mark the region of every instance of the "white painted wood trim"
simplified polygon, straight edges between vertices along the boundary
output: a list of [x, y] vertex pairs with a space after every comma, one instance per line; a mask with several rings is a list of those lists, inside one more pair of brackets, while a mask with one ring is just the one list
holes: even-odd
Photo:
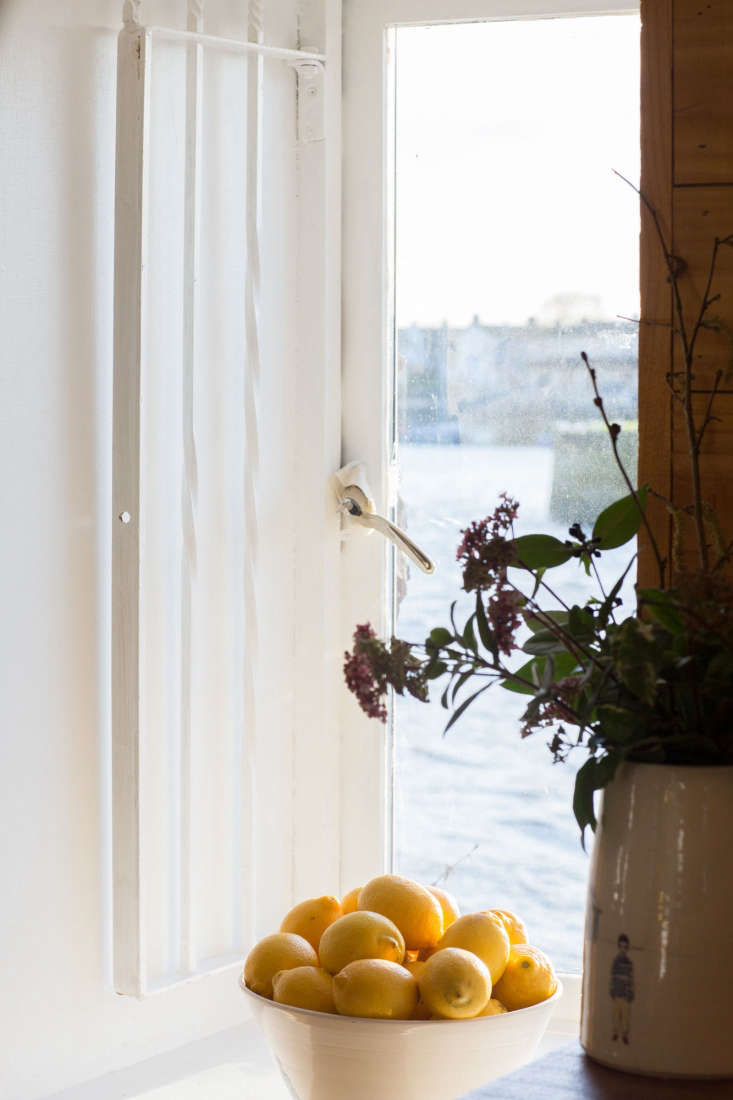
[[341, 889], [341, 857], [342, 813], [345, 807], [340, 786], [340, 741], [339, 712], [341, 693], [339, 630], [340, 521], [330, 489], [330, 475], [339, 466], [341, 440], [340, 367], [340, 233], [340, 132], [341, 74], [339, 62], [341, 29], [340, 0], [306, 0], [300, 6], [299, 45], [302, 49], [322, 48], [329, 58], [327, 67], [316, 72], [298, 66], [297, 221], [297, 257], [296, 262], [297, 330], [295, 390], [297, 470], [293, 470], [296, 508], [289, 520], [295, 528], [295, 584], [299, 602], [294, 635], [293, 841], [291, 869], [294, 901], [303, 899], [319, 883], [318, 890], [335, 893]]
[[351, 26], [357, 19], [362, 27], [375, 26], [384, 29], [389, 26], [400, 26], [534, 18], [558, 18], [594, 15], [632, 14], [638, 12], [640, 4], [622, 0], [548, 0], [463, 0], [372, 0], [368, 5], [356, 0], [344, 0], [344, 8]]
[[142, 934], [140, 785], [141, 777], [139, 710], [140, 689], [139, 644], [140, 568], [140, 401], [145, 259], [145, 203], [147, 156], [146, 146], [149, 68], [148, 37], [142, 28], [128, 24], [120, 33], [118, 44], [118, 76], [116, 185], [114, 369], [112, 664], [112, 697], [114, 982], [117, 992], [140, 996], [144, 985], [145, 963]]
[[[247, 948], [254, 938], [255, 901], [258, 887], [255, 835], [257, 715], [256, 694], [258, 659], [257, 587], [256, 582], [259, 548], [257, 481], [260, 462], [258, 424], [258, 411], [261, 368], [259, 334], [261, 182], [262, 105], [263, 64], [256, 54], [247, 59], [245, 120], [246, 164], [246, 192], [245, 197], [247, 267], [244, 302], [246, 357], [244, 365], [244, 412], [245, 438], [243, 478], [243, 508], [247, 553], [242, 564], [243, 574], [244, 661], [242, 670], [243, 728], [241, 751], [241, 798], [239, 807], [242, 860], [241, 893], [243, 948]], [[260, 5], [251, 2], [248, 6], [248, 37], [254, 42], [261, 41], [264, 32]]]
[[[203, 63], [203, 46], [194, 39], [188, 43], [186, 62], [185, 206], [184, 211], [183, 300], [182, 431], [183, 466], [181, 492], [182, 512], [180, 720], [179, 802], [178, 807], [179, 829], [178, 864], [177, 868], [179, 907], [177, 918], [179, 924], [178, 965], [183, 974], [193, 974], [197, 964], [194, 935], [196, 898], [192, 880], [192, 798], [195, 779], [192, 771], [191, 680], [192, 638], [192, 577], [196, 567], [196, 508], [198, 483], [196, 445], [194, 430], [194, 376], [196, 361], [198, 312], [200, 203], [201, 199], [201, 126]], [[187, 19], [190, 32], [200, 31], [203, 25], [202, 4], [189, 2]]]

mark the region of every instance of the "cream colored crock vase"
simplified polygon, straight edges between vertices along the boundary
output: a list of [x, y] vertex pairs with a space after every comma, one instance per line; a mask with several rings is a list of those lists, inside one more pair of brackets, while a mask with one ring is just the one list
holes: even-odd
[[733, 767], [702, 767], [625, 763], [605, 791], [592, 853], [585, 931], [581, 1043], [591, 1057], [607, 1066], [643, 1074], [698, 1077], [733, 1076]]

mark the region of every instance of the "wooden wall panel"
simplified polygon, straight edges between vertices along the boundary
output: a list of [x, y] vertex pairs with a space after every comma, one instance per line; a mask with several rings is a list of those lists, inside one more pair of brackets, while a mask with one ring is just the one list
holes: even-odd
[[730, 182], [733, 178], [733, 100], [731, 84], [733, 69], [733, 7], [729, 0], [674, 0], [674, 114], [675, 184]]
[[[733, 512], [731, 508], [731, 473], [733, 449], [733, 392], [717, 395], [712, 409], [714, 418], [709, 424], [704, 434], [701, 450], [701, 471], [705, 492], [705, 499], [717, 513], [720, 546], [727, 546], [733, 539]], [[691, 503], [693, 498], [688, 453], [687, 434], [682, 406], [676, 401], [674, 408], [673, 461], [673, 485], [675, 502], [682, 507]], [[694, 568], [698, 562], [697, 544], [692, 519], [683, 521], [675, 552], [682, 556], [677, 565], [682, 568]], [[698, 393], [693, 396], [693, 411], [696, 424], [702, 425], [709, 407], [710, 394]], [[708, 541], [715, 542], [716, 536], [710, 531]]]
[[[640, 259], [641, 307], [642, 323], [639, 334], [639, 398], [640, 420], [639, 449], [639, 483], [647, 482], [667, 498], [671, 490], [671, 469], [669, 459], [671, 443], [671, 399], [665, 380], [671, 353], [671, 290], [666, 278], [663, 258], [649, 213], [642, 207], [642, 223]], [[641, 130], [642, 188], [658, 212], [665, 235], [672, 238], [672, 0], [647, 0], [642, 6]], [[638, 579], [640, 584], [647, 586], [658, 582], [657, 569], [649, 547], [639, 539]], [[650, 498], [648, 514], [659, 538], [667, 541], [668, 520], [665, 508], [658, 500]]]
[[[733, 234], [733, 186], [675, 188], [673, 202], [674, 252], [686, 262], [686, 269], [679, 282], [688, 328], [692, 327], [705, 291], [710, 265], [714, 239]], [[712, 386], [716, 370], [721, 369], [729, 375], [724, 381], [723, 388], [733, 389], [733, 380], [729, 370], [733, 353], [733, 329], [703, 330], [696, 342], [694, 389], [708, 389]], [[733, 247], [720, 247], [716, 267], [716, 273], [710, 292], [721, 297], [709, 310], [708, 317], [731, 321], [733, 317]], [[682, 367], [681, 344], [677, 339], [674, 346], [677, 371]], [[731, 93], [733, 99], [733, 79]]]
[[[686, 263], [678, 282], [688, 320], [698, 311], [705, 288], [714, 238], [733, 233], [733, 0], [642, 0], [642, 190], [655, 207], [673, 253]], [[651, 217], [642, 217], [641, 252], [642, 256], [639, 408], [640, 434], [639, 479], [683, 506], [691, 500], [691, 486], [681, 406], [670, 398], [667, 376], [682, 367], [682, 354], [671, 328], [670, 285], [663, 266]], [[733, 479], [733, 321], [733, 249], [723, 248], [710, 293], [721, 295], [709, 313], [723, 322], [718, 332], [703, 332], [695, 349], [694, 408], [703, 417], [717, 369], [726, 372], [712, 411], [717, 418], [706, 434], [702, 467], [706, 499], [716, 508], [727, 539], [733, 538]], [[673, 532], [665, 506], [657, 500], [649, 514], [664, 554], [671, 557]], [[639, 579], [642, 584], [654, 583], [655, 571], [649, 550], [640, 545]], [[695, 564], [690, 530], [682, 541], [687, 565]]]

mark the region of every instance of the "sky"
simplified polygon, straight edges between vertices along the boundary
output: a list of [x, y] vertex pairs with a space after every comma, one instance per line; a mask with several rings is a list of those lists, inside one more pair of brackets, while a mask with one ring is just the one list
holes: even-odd
[[476, 314], [485, 323], [524, 323], [530, 316], [542, 323], [591, 317], [638, 316], [638, 198], [614, 173], [614, 169], [639, 184], [639, 16], [598, 17], [485, 23], [398, 29], [396, 45], [397, 150], [396, 193], [396, 274], [398, 323], [467, 325]]

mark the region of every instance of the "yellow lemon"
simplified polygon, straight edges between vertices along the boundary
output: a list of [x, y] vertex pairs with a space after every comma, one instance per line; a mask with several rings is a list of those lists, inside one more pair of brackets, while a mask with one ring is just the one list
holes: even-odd
[[415, 980], [403, 966], [381, 959], [361, 959], [348, 964], [333, 978], [334, 998], [337, 1010], [341, 1015], [394, 1019], [411, 1019], [418, 1001], [418, 986]]
[[443, 925], [445, 931], [460, 915], [460, 910], [457, 902], [453, 895], [439, 887], [433, 886], [426, 887], [432, 895], [437, 899], [441, 907], [443, 915]]
[[252, 948], [246, 959], [244, 967], [244, 976], [247, 987], [257, 994], [272, 999], [273, 993], [272, 978], [280, 971], [302, 966], [318, 966], [318, 956], [310, 943], [302, 937], [294, 934], [277, 932], [265, 937]]
[[359, 893], [360, 893], [361, 887], [357, 887], [350, 891], [342, 898], [341, 905], [342, 914], [344, 915], [356, 911]]
[[320, 1012], [336, 1013], [333, 995], [333, 980], [331, 975], [323, 969], [315, 966], [300, 966], [291, 969], [280, 971], [273, 976], [273, 998], [275, 1002]]
[[496, 996], [510, 1011], [536, 1004], [552, 996], [557, 988], [557, 979], [551, 963], [541, 950], [526, 944], [518, 944], [512, 947], [510, 957], [503, 975], [494, 990]]
[[527, 930], [523, 921], [512, 912], [500, 909], [492, 909], [487, 911], [499, 917], [504, 925], [510, 940], [510, 945], [524, 943], [528, 942]]
[[328, 895], [305, 900], [298, 904], [287, 913], [280, 926], [280, 932], [291, 933], [304, 937], [317, 952], [322, 934], [326, 928], [342, 915], [341, 903], [336, 897]]
[[505, 1013], [508, 1011], [505, 1005], [496, 998], [491, 997], [489, 1000], [483, 1010], [476, 1015], [482, 1017]]
[[407, 959], [403, 962], [403, 966], [418, 980], [426, 964], [425, 961], [415, 959], [413, 960]]
[[398, 927], [404, 938], [407, 949], [416, 950], [435, 946], [443, 932], [443, 916], [439, 901], [426, 888], [411, 880], [395, 874], [385, 874], [370, 880], [359, 893], [358, 909], [378, 912], [389, 918]]
[[461, 948], [450, 947], [437, 951], [427, 960], [418, 981], [420, 996], [432, 1013], [442, 1018], [461, 1019], [473, 1017], [482, 1011], [491, 995], [492, 985], [488, 968], [475, 954]]
[[477, 955], [487, 966], [491, 975], [492, 983], [496, 983], [500, 978], [509, 959], [510, 947], [509, 938], [503, 923], [498, 917], [488, 912], [478, 912], [461, 916], [449, 927], [437, 945], [436, 952], [448, 947], [460, 947]]
[[425, 1020], [433, 1018], [430, 1010], [422, 999], [418, 999], [416, 1007], [411, 1018], [414, 1020]]
[[405, 952], [404, 939], [395, 924], [380, 913], [358, 911], [341, 917], [328, 927], [321, 938], [319, 949], [321, 965], [334, 975], [353, 961], [363, 959], [380, 959], [399, 964], [403, 963]]

